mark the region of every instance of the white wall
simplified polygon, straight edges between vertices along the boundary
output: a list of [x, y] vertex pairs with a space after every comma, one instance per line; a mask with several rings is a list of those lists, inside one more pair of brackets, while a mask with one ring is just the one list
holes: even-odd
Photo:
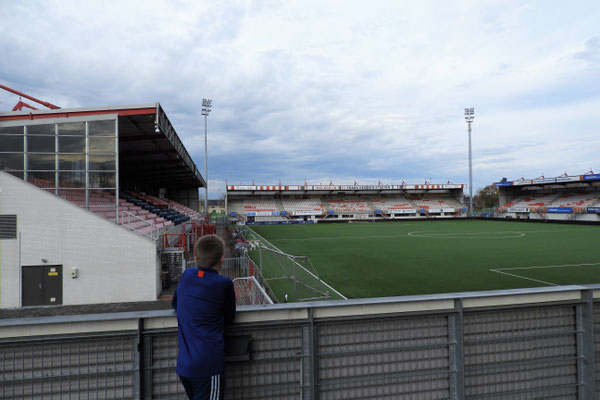
[[[41, 259], [46, 259], [48, 265], [63, 265], [63, 304], [67, 305], [156, 300], [160, 290], [156, 243], [118, 226], [113, 223], [8, 174], [0, 170], [0, 214], [17, 214], [17, 229], [20, 234], [20, 252], [18, 240], [0, 240], [0, 308], [19, 307], [21, 303], [20, 265], [44, 265]], [[70, 275], [72, 268], [78, 268], [78, 278], [72, 279]]]

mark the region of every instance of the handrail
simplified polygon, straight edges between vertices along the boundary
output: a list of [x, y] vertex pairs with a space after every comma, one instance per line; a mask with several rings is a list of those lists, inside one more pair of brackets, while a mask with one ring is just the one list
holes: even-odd
[[[150, 238], [155, 241], [158, 240], [158, 236], [159, 230], [158, 226], [151, 222], [127, 211], [121, 211], [121, 226], [125, 227], [130, 230], [138, 233]], [[131, 227], [131, 216], [138, 220], [146, 223], [153, 228], [149, 233], [145, 233], [141, 232], [137, 229]], [[125, 220], [125, 216], [127, 216], [127, 223]]]

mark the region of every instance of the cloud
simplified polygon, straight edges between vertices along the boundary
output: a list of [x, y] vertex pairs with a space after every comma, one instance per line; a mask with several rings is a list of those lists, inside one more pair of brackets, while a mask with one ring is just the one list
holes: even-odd
[[[600, 145], [597, 87], [600, 79], [590, 66], [598, 65], [600, 42], [596, 26], [600, 11], [581, 3], [548, 7], [546, 2], [407, 2], [381, 1], [366, 7], [360, 1], [305, 2], [157, 2], [55, 2], [20, 3], [0, 1], [0, 53], [6, 62], [0, 63], [0, 82], [64, 107], [152, 103], [159, 100], [196, 163], [202, 170], [204, 149], [204, 121], [200, 113], [202, 97], [213, 99], [213, 111], [208, 118], [209, 180], [220, 186], [227, 179], [235, 182], [288, 183], [327, 181], [377, 183], [432, 179], [439, 182], [468, 182], [467, 137], [462, 111], [468, 106], [476, 108], [473, 136], [474, 186], [481, 187], [504, 176], [511, 178], [564, 172], [580, 173], [600, 166], [593, 150]], [[18, 100], [15, 96], [0, 92], [0, 111], [9, 110]]]
[[573, 58], [576, 60], [580, 60], [585, 62], [591, 65], [599, 65], [600, 61], [600, 36], [594, 36], [585, 42], [584, 50], [578, 52], [574, 54]]

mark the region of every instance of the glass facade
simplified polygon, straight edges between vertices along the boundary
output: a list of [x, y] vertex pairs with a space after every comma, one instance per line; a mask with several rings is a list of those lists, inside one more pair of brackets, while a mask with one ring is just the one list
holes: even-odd
[[0, 169], [76, 204], [101, 214], [107, 218], [115, 219], [117, 211], [117, 153], [118, 149], [117, 134], [117, 122], [114, 118], [105, 120], [73, 121], [44, 124], [23, 122], [22, 126], [0, 127]]

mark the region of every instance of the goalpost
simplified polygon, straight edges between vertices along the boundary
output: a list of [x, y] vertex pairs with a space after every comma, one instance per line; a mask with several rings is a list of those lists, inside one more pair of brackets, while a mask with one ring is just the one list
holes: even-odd
[[[253, 257], [262, 275], [276, 295], [279, 302], [294, 301], [305, 301], [330, 299], [335, 291], [322, 281], [309, 258], [305, 256], [298, 256], [286, 253], [277, 248], [250, 229], [244, 231], [245, 239], [250, 243], [250, 253]], [[344, 298], [336, 292], [336, 298]]]

